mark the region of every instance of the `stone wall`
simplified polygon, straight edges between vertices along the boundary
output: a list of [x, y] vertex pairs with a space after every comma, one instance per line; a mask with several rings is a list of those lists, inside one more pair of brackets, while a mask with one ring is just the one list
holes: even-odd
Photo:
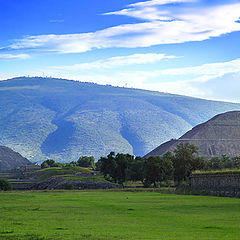
[[191, 186], [192, 191], [202, 191], [206, 193], [211, 193], [215, 195], [232, 196], [240, 196], [240, 172], [224, 172], [220, 173], [205, 173], [193, 174], [190, 176], [190, 180]]

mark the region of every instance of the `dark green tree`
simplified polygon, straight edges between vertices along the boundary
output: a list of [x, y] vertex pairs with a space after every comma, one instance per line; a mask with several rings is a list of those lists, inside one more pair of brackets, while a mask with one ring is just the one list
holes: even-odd
[[214, 157], [209, 160], [208, 161], [206, 164], [206, 169], [209, 170], [219, 170], [224, 168], [224, 165], [222, 160], [220, 160], [222, 159], [218, 157]]
[[116, 164], [116, 168], [115, 175], [116, 173], [115, 177], [118, 183], [123, 185], [123, 184], [129, 177], [128, 175], [131, 163], [132, 162], [134, 161], [134, 156], [127, 154], [118, 153], [115, 158]]
[[230, 169], [234, 168], [234, 164], [233, 159], [229, 157], [226, 155], [222, 155], [222, 157], [220, 159], [222, 163], [224, 169]]
[[12, 187], [11, 182], [10, 184], [7, 180], [3, 179], [0, 179], [0, 191], [8, 191], [12, 190]]
[[136, 158], [129, 162], [129, 166], [127, 170], [127, 179], [131, 181], [139, 181], [144, 182], [144, 176], [145, 178], [144, 169], [144, 165], [145, 159], [140, 157], [136, 157]]
[[47, 160], [42, 163], [41, 166], [42, 170], [44, 168], [54, 167], [58, 167], [59, 166], [58, 163], [57, 164], [54, 160], [50, 159], [51, 160]]
[[144, 170], [145, 174], [144, 183], [145, 186], [150, 186], [148, 185], [154, 184], [154, 187], [156, 187], [156, 183], [159, 182], [169, 180], [171, 177], [172, 179], [173, 171], [173, 164], [170, 158], [169, 159], [167, 155], [163, 157], [159, 156], [153, 156], [146, 159], [145, 158], [144, 166]]
[[131, 163], [134, 159], [134, 156], [127, 154], [118, 153], [116, 156], [114, 152], [111, 152], [106, 158], [102, 157], [100, 159], [97, 163], [97, 169], [101, 171], [106, 179], [112, 180], [116, 183], [122, 184], [131, 177], [129, 176]]
[[231, 168], [235, 169], [239, 169], [240, 167], [240, 156], [235, 156], [237, 157], [233, 157], [232, 160], [232, 165], [233, 167]]
[[117, 182], [116, 175], [116, 168], [117, 166], [115, 158], [115, 154], [114, 152], [110, 152], [110, 154], [106, 157], [101, 157], [96, 164], [97, 170], [101, 171], [106, 179], [111, 180], [112, 180], [116, 183]]
[[196, 162], [201, 160], [198, 157], [198, 149], [195, 145], [187, 143], [180, 143], [174, 151], [173, 165], [174, 167], [174, 180], [179, 184], [182, 180], [186, 180], [190, 175], [193, 170], [196, 170], [197, 167], [200, 164], [196, 164], [197, 166], [195, 166]]
[[93, 156], [82, 156], [78, 159], [77, 164], [78, 166], [87, 168], [91, 168], [95, 169], [95, 160]]

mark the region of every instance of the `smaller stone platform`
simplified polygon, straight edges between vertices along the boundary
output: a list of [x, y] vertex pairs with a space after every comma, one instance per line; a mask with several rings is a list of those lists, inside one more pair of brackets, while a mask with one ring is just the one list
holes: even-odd
[[203, 191], [207, 193], [212, 193], [215, 195], [220, 195], [233, 197], [240, 196], [240, 171], [231, 171], [229, 172], [223, 172], [195, 173], [190, 176], [190, 180], [191, 186], [192, 191]]

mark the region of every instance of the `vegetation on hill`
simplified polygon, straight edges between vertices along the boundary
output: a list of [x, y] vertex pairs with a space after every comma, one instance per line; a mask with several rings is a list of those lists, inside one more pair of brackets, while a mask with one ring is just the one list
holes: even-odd
[[95, 169], [95, 160], [93, 156], [80, 156], [77, 162], [73, 161], [69, 163], [63, 163], [55, 162], [55, 160], [44, 160], [46, 161], [42, 162], [41, 167], [42, 169], [46, 168], [59, 167], [73, 167], [78, 166], [84, 168], [88, 168]]
[[174, 151], [175, 152], [169, 152], [161, 156], [151, 156], [147, 158], [135, 157], [128, 154], [116, 154], [112, 152], [106, 157], [102, 157], [96, 164], [97, 168], [101, 171], [106, 179], [117, 183], [122, 184], [127, 181], [140, 181], [147, 187], [151, 186], [152, 183], [154, 187], [163, 181], [174, 180], [176, 185], [178, 185], [183, 181], [187, 180], [193, 171], [200, 170], [209, 170], [207, 171], [226, 169], [240, 169], [240, 157], [231, 158], [223, 155], [221, 158], [213, 158], [209, 160], [201, 156], [198, 156], [198, 148], [194, 145], [187, 143], [186, 144], [180, 143]]
[[240, 109], [240, 104], [217, 102], [157, 92], [100, 85], [59, 79], [45, 78], [31, 78], [23, 77], [0, 82], [0, 144], [10, 147], [32, 161], [42, 161], [46, 159], [54, 159], [59, 162], [66, 162], [76, 161], [80, 155], [94, 156], [97, 160], [100, 156], [105, 156], [112, 151], [132, 154], [142, 156], [166, 140], [178, 137], [197, 124], [207, 120], [217, 114], [223, 112]]
[[233, 174], [237, 173], [235, 174], [240, 174], [240, 169], [222, 169], [218, 170], [197, 170], [192, 173], [193, 174], [212, 174], [210, 175], [215, 174], [225, 174], [223, 173], [229, 174], [233, 173]]
[[[30, 183], [26, 187], [29, 189], [65, 189], [67, 185], [72, 185], [74, 189], [82, 188], [83, 184], [75, 182], [74, 183], [62, 180], [91, 181], [102, 181], [107, 182], [111, 185], [105, 186], [91, 186], [91, 188], [109, 188], [119, 186], [127, 186], [130, 181], [132, 186], [136, 185], [148, 187], [159, 187], [163, 185], [172, 186], [174, 181], [176, 186], [180, 186], [184, 181], [188, 181], [189, 176], [194, 172], [199, 171], [213, 171], [227, 169], [231, 169], [235, 171], [240, 168], [240, 157], [231, 158], [224, 155], [220, 158], [207, 159], [198, 155], [198, 148], [194, 145], [188, 143], [184, 144], [181, 142], [173, 152], [168, 152], [162, 156], [151, 156], [147, 158], [138, 157], [128, 154], [120, 153], [116, 154], [112, 152], [105, 157], [101, 157], [95, 165], [94, 161], [94, 157], [81, 156], [77, 162], [63, 163], [59, 163], [54, 160], [46, 160], [41, 165], [41, 170], [30, 169], [21, 168], [17, 169], [10, 174], [12, 179], [22, 179], [19, 183]], [[86, 183], [83, 188], [88, 188]]]
[[0, 191], [8, 191], [12, 190], [12, 187], [11, 182], [10, 184], [7, 180], [3, 179], [0, 179]]
[[[60, 163], [58, 167], [54, 166], [37, 170], [33, 169], [26, 169], [25, 167], [16, 169], [8, 173], [0, 173], [0, 178], [6, 178], [12, 185], [14, 190], [42, 190], [49, 189], [47, 190], [60, 189], [102, 189], [121, 188], [121, 186], [117, 184], [107, 181], [101, 173], [96, 171], [91, 168], [82, 167], [68, 163], [64, 164]], [[52, 162], [53, 160], [49, 161]]]

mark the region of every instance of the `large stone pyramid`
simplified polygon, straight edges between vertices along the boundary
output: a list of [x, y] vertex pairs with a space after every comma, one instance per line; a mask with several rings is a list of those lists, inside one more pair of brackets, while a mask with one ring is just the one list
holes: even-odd
[[162, 155], [169, 151], [173, 151], [179, 143], [188, 143], [196, 145], [199, 149], [199, 155], [204, 156], [208, 158], [221, 156], [225, 154], [226, 155], [232, 157], [236, 156], [240, 156], [240, 111], [233, 111], [220, 114], [214, 117], [208, 121], [202, 124], [198, 125], [178, 139], [173, 139], [167, 142], [162, 144], [158, 147], [146, 155], [145, 157]]

